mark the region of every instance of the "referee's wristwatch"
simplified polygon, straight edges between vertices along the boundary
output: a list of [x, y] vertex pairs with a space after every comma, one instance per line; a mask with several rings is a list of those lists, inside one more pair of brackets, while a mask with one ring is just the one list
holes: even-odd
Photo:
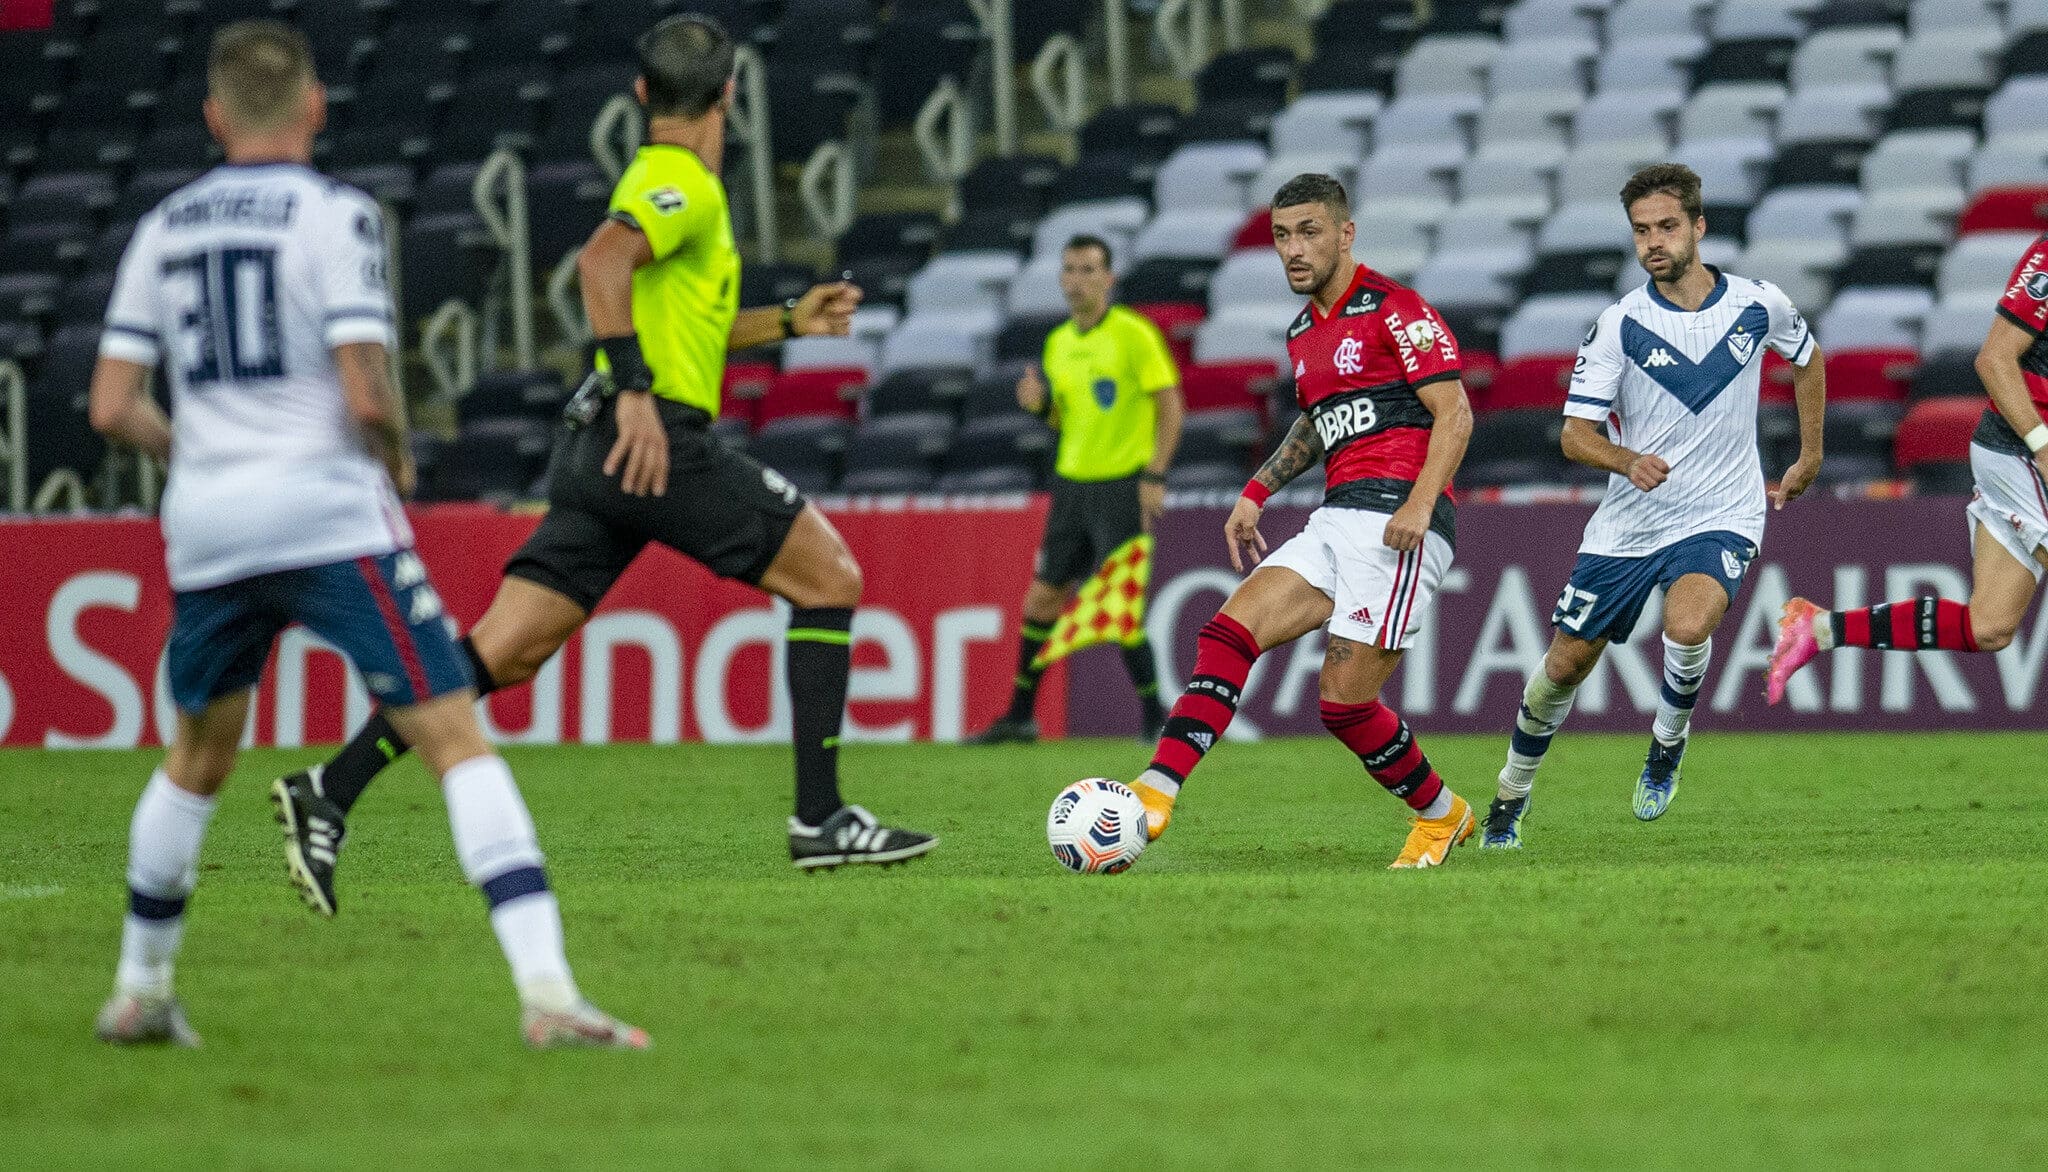
[[1163, 486], [1167, 479], [1165, 474], [1142, 468], [1137, 474], [1137, 480], [1142, 484], [1159, 485]]
[[799, 299], [791, 298], [784, 302], [781, 311], [780, 320], [782, 335], [785, 340], [792, 339], [798, 336], [794, 315]]

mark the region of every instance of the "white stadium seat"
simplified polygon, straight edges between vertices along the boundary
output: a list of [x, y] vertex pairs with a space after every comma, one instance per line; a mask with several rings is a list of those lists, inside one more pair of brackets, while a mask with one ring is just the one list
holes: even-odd
[[1612, 44], [1635, 37], [1674, 32], [1696, 33], [1705, 31], [1704, 15], [1713, 7], [1715, 0], [1624, 0], [1608, 13], [1604, 27], [1607, 40]]
[[973, 252], [946, 254], [936, 257], [911, 278], [908, 284], [906, 303], [910, 314], [943, 309], [1002, 309], [1006, 287], [1022, 268], [1021, 258], [1009, 252]]
[[1370, 145], [1371, 124], [1385, 103], [1379, 94], [1367, 90], [1306, 93], [1274, 117], [1269, 144], [1274, 156], [1310, 152], [1337, 152], [1355, 159], [1362, 158]]
[[877, 346], [873, 341], [861, 337], [807, 336], [789, 340], [782, 345], [782, 369], [787, 370], [854, 367], [873, 371], [877, 365]]
[[939, 367], [965, 367], [978, 369], [988, 361], [991, 341], [1001, 327], [1001, 315], [993, 310], [954, 310], [910, 314], [883, 341], [879, 373], [885, 374], [904, 369]]
[[1573, 118], [1586, 100], [1575, 89], [1515, 93], [1489, 101], [1479, 114], [1475, 132], [1475, 145], [1480, 148], [1493, 143], [1553, 142], [1562, 147], [1570, 142]]
[[1448, 205], [1455, 196], [1455, 176], [1467, 157], [1463, 146], [1453, 141], [1431, 144], [1391, 144], [1375, 150], [1360, 169], [1357, 193], [1360, 202], [1368, 206], [1391, 204], [1406, 206]]
[[1533, 211], [1530, 207], [1481, 200], [1454, 204], [1441, 223], [1435, 226], [1434, 237], [1449, 247], [1465, 242], [1486, 241], [1517, 242], [1518, 246], [1532, 247], [1545, 213]]
[[1771, 159], [1776, 152], [1768, 137], [1749, 138], [1719, 138], [1680, 143], [1674, 154], [1674, 160], [1690, 166], [1701, 176], [1706, 203], [1750, 205], [1757, 199]]
[[1877, 288], [1853, 288], [1842, 290], [1814, 323], [1819, 342], [1829, 353], [1863, 349], [1918, 349], [1922, 324], [1933, 308], [1933, 295], [1926, 290], [1895, 287]]
[[1861, 168], [1861, 185], [1867, 193], [1886, 189], [1929, 185], [1961, 186], [1965, 180], [1967, 164], [1979, 141], [1974, 131], [1960, 128], [1898, 130], [1882, 138], [1865, 158]]
[[1591, 63], [1600, 53], [1597, 41], [1552, 37], [1536, 40], [1518, 41], [1494, 60], [1487, 76], [1487, 90], [1490, 96], [1524, 92], [1572, 89], [1584, 92], [1591, 77]]
[[2002, 290], [2019, 260], [2040, 233], [2029, 230], [1977, 232], [1959, 238], [1944, 256], [1937, 276], [1937, 288], [1944, 297], [1961, 291], [1991, 288]]
[[1479, 113], [1486, 103], [1479, 91], [1443, 93], [1399, 97], [1375, 118], [1372, 147], [1375, 151], [1392, 144], [1434, 144], [1450, 141], [1468, 145]]
[[903, 316], [900, 310], [890, 305], [868, 304], [858, 309], [852, 314], [849, 324], [850, 336], [870, 343], [879, 348], [881, 338], [895, 328]]
[[1068, 307], [1059, 285], [1062, 257], [1056, 246], [1053, 250], [1039, 253], [1030, 260], [1008, 287], [1008, 312], [1017, 316], [1068, 312]]
[[1750, 211], [1746, 226], [1746, 237], [1750, 239], [1790, 239], [1846, 242], [1854, 211], [1863, 201], [1863, 192], [1851, 185], [1801, 185], [1780, 188], [1766, 194]]
[[1710, 33], [1715, 42], [1760, 39], [1797, 39], [1805, 34], [1805, 23], [1801, 15], [1815, 6], [1815, 0], [1742, 0], [1738, 3], [1724, 3], [1715, 10], [1710, 27]]
[[1601, 20], [1596, 7], [1581, 0], [1521, 0], [1508, 8], [1503, 17], [1504, 52], [1518, 51], [1529, 42], [1562, 37], [1575, 39], [1597, 41], [1600, 35]]
[[1297, 153], [1273, 157], [1248, 183], [1249, 197], [1254, 207], [1266, 206], [1280, 187], [1293, 178], [1304, 173], [1317, 173], [1331, 175], [1340, 181], [1348, 192], [1355, 189], [1359, 161], [1356, 157], [1332, 153]]
[[1131, 249], [1133, 262], [1159, 257], [1209, 259], [1222, 259], [1230, 250], [1232, 241], [1245, 219], [1243, 214], [1227, 208], [1179, 208], [1162, 211], [1137, 234]]
[[1790, 76], [1794, 89], [1812, 85], [1889, 83], [1889, 67], [1904, 42], [1904, 33], [1892, 26], [1857, 26], [1825, 29], [1812, 34], [1800, 44], [1793, 58]]
[[1501, 42], [1493, 37], [1475, 34], [1423, 36], [1404, 54], [1397, 68], [1395, 90], [1398, 99], [1430, 94], [1482, 93], [1486, 74], [1501, 50]]
[[1612, 301], [1606, 294], [1559, 294], [1534, 297], [1523, 303], [1503, 324], [1500, 337], [1500, 357], [1505, 362], [1531, 354], [1570, 354], [1577, 351], [1587, 330]]
[[1209, 292], [1209, 304], [1214, 311], [1249, 304], [1274, 303], [1296, 296], [1288, 286], [1283, 265], [1276, 252], [1270, 249], [1246, 250], [1229, 255], [1212, 276]]
[[1177, 149], [1160, 166], [1154, 185], [1154, 204], [1161, 211], [1174, 208], [1221, 207], [1247, 212], [1256, 204], [1246, 190], [1250, 179], [1265, 165], [1268, 155], [1263, 145], [1242, 142], [1209, 142], [1188, 144]]
[[1990, 139], [1970, 157], [1968, 164], [1968, 188], [1973, 194], [1990, 187], [2020, 185], [2048, 185], [2048, 121], [2044, 121], [2042, 130], [2029, 134], [2007, 134]]
[[1698, 34], [1665, 32], [1611, 42], [1595, 66], [1596, 88], [1603, 93], [1639, 90], [1666, 90], [1689, 87], [1691, 64], [1706, 51], [1706, 39]]
[[1038, 226], [1034, 234], [1033, 256], [1057, 255], [1069, 239], [1078, 234], [1091, 234], [1105, 238], [1120, 262], [1134, 235], [1149, 218], [1149, 211], [1144, 200], [1132, 197], [1117, 199], [1089, 201], [1063, 206], [1050, 213]]
[[1810, 318], [1827, 308], [1835, 271], [1846, 258], [1847, 250], [1841, 242], [1810, 239], [1753, 239], [1729, 267], [1740, 275], [1772, 282], [1780, 287], [1803, 314]]
[[1482, 149], [1466, 161], [1459, 171], [1458, 190], [1461, 204], [1486, 199], [1495, 205], [1534, 208], [1533, 219], [1548, 214], [1554, 204], [1553, 194], [1558, 173], [1567, 152], [1553, 144], [1537, 142], [1517, 144], [1498, 144]]
[[2002, 282], [1989, 287], [1967, 288], [1953, 294], [1945, 293], [1923, 321], [1919, 345], [1924, 358], [1942, 353], [1975, 352], [1983, 345], [1994, 319], [1995, 306], [2003, 292]]
[[1399, 281], [1408, 282], [1427, 260], [1431, 250], [1432, 234], [1426, 225], [1396, 218], [1374, 215], [1358, 220], [1354, 255], [1369, 266]]
[[2024, 34], [2040, 31], [2048, 31], [2048, 0], [2009, 0], [2006, 14], [2008, 34], [2016, 39]]
[[1573, 122], [1574, 144], [1580, 146], [1602, 142], [1637, 142], [1652, 138], [1658, 140], [1658, 150], [1667, 149], [1675, 140], [1678, 111], [1685, 104], [1686, 94], [1682, 88], [1660, 90], [1641, 89], [1597, 94], [1578, 110]]
[[1494, 246], [1452, 247], [1438, 252], [1418, 271], [1413, 287], [1435, 306], [1507, 306], [1514, 302], [1519, 277], [1534, 263], [1533, 253]]
[[1631, 229], [1618, 197], [1620, 188], [1618, 183], [1612, 191], [1596, 201], [1591, 200], [1564, 204], [1545, 221], [1538, 233], [1537, 246], [1541, 253], [1553, 253], [1630, 247]]
[[1285, 335], [1288, 327], [1299, 313], [1301, 300], [1290, 295], [1290, 300], [1239, 305], [1215, 312], [1197, 328], [1193, 345], [1193, 356], [1198, 363], [1267, 360], [1273, 362], [1276, 371], [1286, 368], [1288, 358]]
[[1940, 88], [1989, 88], [1997, 81], [2000, 58], [2006, 38], [1996, 23], [1977, 27], [1947, 27], [1935, 32], [1917, 33], [1901, 47], [1892, 72], [1891, 83], [1900, 92]]
[[1905, 244], [1945, 244], [1952, 238], [1956, 217], [1965, 203], [1961, 190], [1945, 187], [1886, 189], [1872, 194], [1858, 210], [1852, 224], [1850, 242], [1854, 246]]
[[1614, 202], [1630, 177], [1641, 168], [1665, 160], [1668, 152], [1667, 145], [1653, 138], [1630, 141], [1601, 142], [1579, 147], [1568, 154], [1559, 169], [1556, 192], [1558, 203], [1565, 205], [1586, 202]]
[[1679, 112], [1678, 131], [1680, 140], [1769, 137], [1774, 131], [1779, 111], [1789, 98], [1785, 87], [1771, 83], [1712, 83], [1695, 93]]
[[1780, 147], [1795, 143], [1841, 140], [1869, 142], [1880, 133], [1893, 99], [1891, 91], [1882, 84], [1811, 87], [1795, 92], [1777, 118], [1776, 138]]
[[2003, 0], [1913, 0], [1909, 16], [1909, 27], [1915, 36], [1927, 31], [1960, 29], [2001, 31], [2001, 11], [2007, 7]]
[[2043, 128], [2042, 110], [2048, 110], [2048, 73], [2014, 77], [2005, 82], [1992, 96], [1985, 108], [1983, 132], [1989, 139], [2009, 134], [2038, 132]]

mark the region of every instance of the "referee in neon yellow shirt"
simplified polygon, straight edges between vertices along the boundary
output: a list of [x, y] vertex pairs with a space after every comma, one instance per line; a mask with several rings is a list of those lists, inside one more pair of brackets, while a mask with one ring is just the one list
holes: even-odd
[[[1147, 317], [1109, 301], [1114, 279], [1109, 245], [1095, 235], [1072, 237], [1063, 251], [1060, 284], [1073, 316], [1050, 334], [1043, 351], [1043, 371], [1028, 369], [1016, 388], [1019, 406], [1043, 417], [1060, 432], [1051, 507], [1031, 583], [1024, 598], [1018, 669], [1009, 711], [973, 741], [980, 744], [1034, 741], [1038, 731], [1033, 713], [1041, 669], [1034, 663], [1075, 591], [1112, 553], [1150, 528], [1163, 511], [1166, 472], [1179, 441], [1184, 411], [1178, 373], [1161, 332]], [[1141, 632], [1137, 642], [1123, 646], [1124, 661], [1141, 701], [1142, 734], [1153, 735], [1164, 721], [1152, 648]]]

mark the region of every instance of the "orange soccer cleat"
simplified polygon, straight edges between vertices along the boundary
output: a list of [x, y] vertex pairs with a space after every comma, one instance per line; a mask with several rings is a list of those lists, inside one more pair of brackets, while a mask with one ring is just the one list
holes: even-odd
[[1132, 783], [1131, 788], [1139, 797], [1146, 811], [1146, 827], [1149, 841], [1155, 841], [1163, 834], [1171, 819], [1176, 797], [1140, 780]]
[[1444, 817], [1435, 819], [1413, 818], [1411, 831], [1401, 852], [1389, 869], [1425, 868], [1442, 864], [1452, 848], [1463, 842], [1473, 834], [1475, 825], [1471, 807], [1463, 798], [1453, 794], [1451, 809]]

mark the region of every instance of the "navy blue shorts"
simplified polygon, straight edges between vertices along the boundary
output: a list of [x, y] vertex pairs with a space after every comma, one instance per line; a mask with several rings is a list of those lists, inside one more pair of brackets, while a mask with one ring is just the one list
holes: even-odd
[[1714, 531], [1685, 539], [1641, 557], [1620, 557], [1580, 554], [1550, 620], [1554, 628], [1579, 639], [1625, 643], [1631, 634], [1651, 593], [1693, 573], [1707, 574], [1721, 584], [1733, 602], [1757, 548], [1748, 539], [1729, 531]]
[[198, 713], [216, 699], [257, 685], [277, 634], [299, 622], [346, 654], [378, 702], [394, 707], [414, 704], [472, 686], [467, 658], [416, 553], [403, 549], [395, 553], [273, 573], [174, 595], [174, 620], [167, 650], [167, 672], [175, 703], [185, 713]]

